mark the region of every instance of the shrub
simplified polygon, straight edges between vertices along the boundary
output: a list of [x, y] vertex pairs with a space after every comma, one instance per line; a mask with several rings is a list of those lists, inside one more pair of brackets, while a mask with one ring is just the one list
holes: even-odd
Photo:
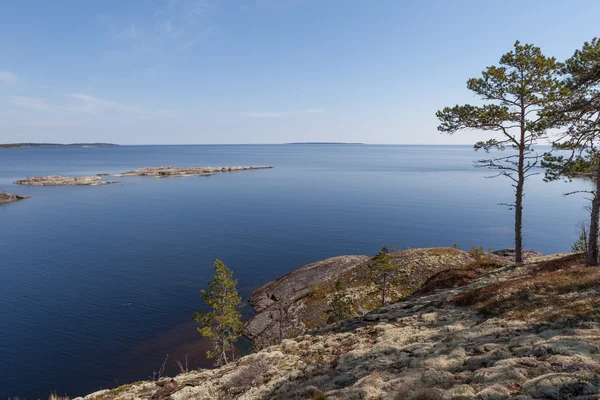
[[327, 317], [327, 323], [330, 324], [349, 318], [352, 316], [351, 306], [347, 298], [347, 294], [345, 288], [343, 288], [341, 283], [338, 279], [335, 284], [335, 291], [332, 296], [329, 302], [329, 307], [326, 311]]
[[49, 397], [49, 400], [69, 400], [69, 397], [67, 396], [59, 396], [54, 392], [55, 393], [51, 393]]
[[572, 246], [571, 252], [575, 253], [587, 253], [587, 233], [584, 231], [582, 231], [577, 239]]
[[473, 246], [469, 251], [469, 255], [477, 260], [478, 260], [484, 257], [485, 255], [485, 250], [484, 252], [483, 246], [477, 247]]

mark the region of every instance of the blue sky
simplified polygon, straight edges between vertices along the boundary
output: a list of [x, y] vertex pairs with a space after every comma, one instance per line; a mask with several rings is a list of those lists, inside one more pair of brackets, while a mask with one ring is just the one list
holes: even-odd
[[447, 105], [475, 101], [464, 84], [511, 49], [515, 40], [540, 46], [545, 53], [564, 60], [585, 41], [599, 35], [600, 1], [501, 1], [300, 0], [105, 0], [101, 1], [61, 0], [6, 0], [0, 3], [0, 142], [79, 142], [104, 141], [125, 144], [249, 143], [277, 143], [299, 141], [336, 141], [378, 143], [473, 143], [478, 133], [460, 133], [451, 137], [437, 133], [435, 111]]

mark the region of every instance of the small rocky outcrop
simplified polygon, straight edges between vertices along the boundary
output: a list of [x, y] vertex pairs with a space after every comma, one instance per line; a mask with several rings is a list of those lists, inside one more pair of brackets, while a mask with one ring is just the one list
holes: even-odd
[[0, 205], [16, 201], [26, 199], [31, 197], [17, 194], [1, 193], [0, 194]]
[[14, 184], [37, 186], [99, 186], [117, 183], [116, 181], [104, 181], [101, 177], [97, 176], [69, 177], [57, 176], [40, 176], [19, 180], [14, 182]]
[[[268, 283], [253, 291], [249, 298], [249, 302], [257, 313], [245, 326], [244, 335], [253, 340], [259, 338], [268, 343], [278, 341], [280, 331], [275, 321], [282, 318], [281, 314], [289, 311], [292, 315], [285, 317], [297, 320], [301, 305], [297, 304], [314, 289], [316, 285], [332, 280], [368, 262], [369, 257], [362, 255], [348, 255], [335, 257], [309, 264], [293, 271], [283, 277]], [[296, 325], [300, 325], [303, 321], [296, 321]]]
[[[249, 302], [258, 314], [245, 324], [244, 335], [260, 346], [271, 345], [279, 342], [284, 338], [293, 337], [303, 333], [307, 330], [323, 326], [327, 319], [326, 311], [336, 281], [340, 281], [349, 293], [353, 315], [358, 316], [363, 315], [381, 305], [373, 294], [375, 289], [366, 277], [369, 267], [369, 257], [364, 255], [336, 257], [306, 265], [277, 280], [270, 282], [255, 290], [250, 296]], [[392, 254], [391, 263], [398, 268], [398, 273], [402, 278], [402, 283], [396, 286], [388, 296], [389, 302], [396, 301], [412, 293], [431, 277], [440, 271], [463, 267], [475, 261], [468, 253], [454, 248], [429, 248], [427, 249], [410, 249]]]
[[[492, 256], [496, 255], [497, 256], [506, 258], [510, 260], [514, 260], [516, 256], [516, 251], [513, 247], [508, 249], [505, 249], [493, 251], [490, 255]], [[531, 259], [537, 257], [543, 256], [544, 255], [533, 249], [531, 250], [523, 250], [523, 259]]]
[[237, 399], [242, 400], [298, 400], [315, 399], [348, 400], [360, 399], [369, 400], [500, 400], [509, 399], [532, 400], [596, 400], [600, 398], [600, 316], [598, 312], [600, 269], [586, 267], [583, 255], [539, 257], [526, 261], [524, 266], [499, 266], [481, 274], [470, 283], [457, 287], [433, 289], [426, 295], [416, 296], [374, 310], [363, 316], [349, 319], [311, 331], [249, 355], [219, 369], [194, 371], [155, 382], [140, 382], [88, 395], [84, 400], [102, 400], [161, 399], [168, 395], [171, 400]]
[[162, 178], [182, 177], [191, 176], [210, 176], [215, 173], [224, 172], [232, 172], [273, 168], [270, 166], [217, 166], [185, 167], [181, 168], [169, 166], [160, 166], [154, 167], [142, 168], [120, 174], [112, 175], [121, 177], [134, 176], [148, 176]]

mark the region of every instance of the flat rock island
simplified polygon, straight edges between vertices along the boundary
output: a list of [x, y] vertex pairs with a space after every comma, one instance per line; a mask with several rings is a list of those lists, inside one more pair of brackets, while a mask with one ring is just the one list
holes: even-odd
[[69, 177], [57, 176], [43, 176], [33, 177], [15, 181], [13, 184], [37, 186], [99, 186], [116, 183], [116, 181], [104, 181], [101, 177], [97, 176]]
[[16, 201], [26, 199], [31, 197], [22, 195], [5, 193], [0, 193], [0, 205]]
[[215, 173], [224, 172], [232, 172], [263, 169], [269, 169], [273, 166], [211, 166], [189, 167], [183, 167], [181, 168], [169, 166], [159, 166], [155, 167], [142, 168], [120, 174], [116, 174], [111, 176], [125, 177], [130, 176], [148, 176], [161, 178], [195, 176], [210, 176]]

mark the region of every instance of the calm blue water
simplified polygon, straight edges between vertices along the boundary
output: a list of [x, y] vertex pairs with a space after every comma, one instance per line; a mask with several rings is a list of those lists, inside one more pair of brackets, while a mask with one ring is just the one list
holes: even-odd
[[[210, 365], [201, 356], [206, 349], [189, 318], [202, 304], [198, 293], [212, 273], [212, 262], [219, 257], [236, 273], [241, 294], [246, 297], [252, 289], [308, 262], [343, 254], [375, 254], [383, 244], [399, 247], [451, 246], [497, 248], [512, 247], [512, 212], [496, 203], [512, 201], [512, 189], [507, 179], [483, 179], [490, 172], [471, 167], [478, 155], [467, 146], [259, 145], [247, 146], [132, 146], [97, 148], [46, 148], [0, 149], [0, 190], [33, 196], [28, 200], [0, 206], [0, 360], [0, 397], [45, 398], [51, 390], [74, 396], [152, 376], [169, 353], [168, 370], [175, 373], [175, 359], [189, 358], [191, 367]], [[526, 247], [545, 252], [568, 251], [577, 235], [576, 222], [586, 219], [585, 200], [579, 196], [562, 197], [562, 192], [587, 187], [587, 182], [545, 184], [535, 176], [526, 185], [524, 239]], [[247, 165], [270, 164], [275, 169], [222, 174], [206, 178], [157, 179], [153, 178], [121, 178], [122, 184], [99, 187], [23, 187], [10, 184], [16, 179], [43, 174], [74, 175], [122, 172], [145, 166]]]

